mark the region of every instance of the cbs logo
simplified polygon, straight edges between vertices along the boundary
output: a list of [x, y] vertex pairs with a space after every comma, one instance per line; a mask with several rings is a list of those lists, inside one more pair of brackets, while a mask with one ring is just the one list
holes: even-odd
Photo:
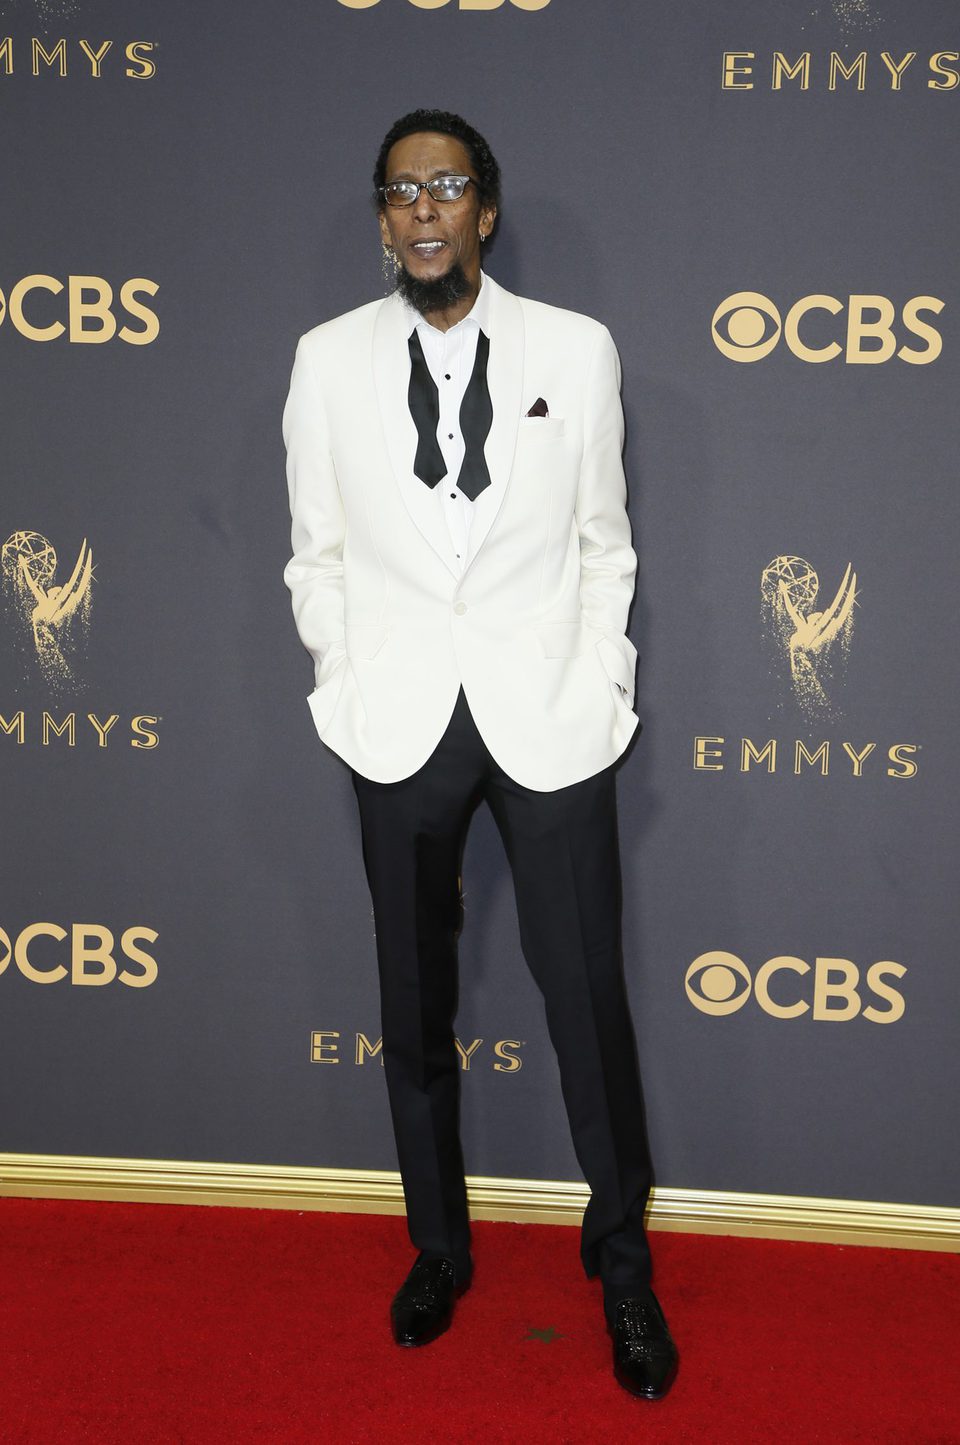
[[[900, 979], [908, 970], [896, 961], [879, 961], [866, 970], [866, 988], [883, 1006], [862, 1002], [860, 969], [848, 959], [818, 957], [813, 967], [805, 960], [791, 956], [777, 956], [766, 961], [752, 976], [741, 958], [725, 951], [711, 951], [698, 956], [685, 972], [686, 995], [699, 1011], [716, 1016], [729, 1015], [741, 1009], [752, 993], [763, 1011], [774, 1018], [791, 1019], [810, 1013], [815, 1020], [848, 1021], [860, 1015], [875, 1023], [894, 1023], [904, 1015], [905, 1003], [902, 994], [886, 980], [890, 977]], [[797, 987], [797, 980], [813, 973], [807, 987]]]
[[155, 296], [159, 288], [157, 283], [145, 278], [133, 278], [120, 285], [119, 305], [137, 325], [119, 324], [114, 309], [114, 290], [103, 277], [80, 275], [68, 276], [66, 305], [50, 306], [49, 296], [59, 296], [65, 289], [63, 282], [49, 275], [35, 274], [20, 279], [10, 291], [8, 300], [0, 290], [0, 324], [8, 314], [12, 326], [27, 339], [39, 342], [53, 341], [67, 333], [69, 342], [99, 344], [110, 341], [115, 336], [130, 345], [147, 345], [156, 339], [161, 327], [156, 313], [140, 299], [140, 295]]
[[[125, 960], [135, 966], [120, 969], [114, 956], [115, 938], [111, 929], [99, 924], [72, 924], [70, 931], [53, 922], [38, 922], [25, 927], [12, 943], [7, 932], [0, 927], [0, 974], [4, 973], [11, 961], [25, 978], [37, 984], [55, 983], [69, 977], [73, 985], [102, 986], [116, 980], [130, 987], [143, 988], [155, 982], [158, 972], [156, 960], [140, 946], [141, 942], [156, 943], [158, 933], [149, 927], [134, 926], [125, 930], [120, 939], [120, 950]], [[41, 937], [55, 942], [38, 944]], [[69, 946], [60, 947], [69, 939]]]
[[[455, 8], [464, 11], [487, 11], [497, 9], [504, 5], [504, 0], [408, 0], [409, 3], [422, 10], [436, 10], [455, 3]], [[525, 11], [537, 11], [544, 8], [551, 0], [510, 0], [511, 5]], [[371, 8], [381, 0], [339, 0], [339, 3], [352, 10], [363, 10]]]
[[[938, 316], [946, 303], [932, 296], [914, 296], [903, 305], [901, 316], [903, 329], [924, 343], [921, 347], [898, 344], [894, 329], [897, 309], [888, 298], [877, 295], [850, 295], [846, 304], [846, 324], [838, 323], [832, 340], [812, 346], [810, 333], [815, 323], [804, 324], [810, 313], [823, 312], [836, 316], [844, 310], [844, 303], [833, 296], [814, 294], [797, 300], [783, 319], [774, 303], [763, 294], [746, 291], [728, 296], [715, 310], [711, 324], [712, 340], [723, 355], [731, 360], [744, 363], [759, 361], [774, 351], [782, 335], [790, 352], [804, 362], [823, 363], [842, 355], [848, 364], [880, 364], [895, 356], [911, 365], [931, 364], [942, 352], [942, 336], [933, 326], [919, 318], [922, 311]], [[807, 340], [800, 334], [805, 328]]]

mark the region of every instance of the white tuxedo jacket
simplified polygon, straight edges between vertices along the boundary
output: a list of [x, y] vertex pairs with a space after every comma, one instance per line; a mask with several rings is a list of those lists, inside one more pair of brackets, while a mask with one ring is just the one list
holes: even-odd
[[[389, 783], [410, 776], [429, 758], [447, 726], [461, 685], [486, 747], [509, 777], [534, 790], [551, 791], [593, 775], [617, 760], [638, 725], [633, 706], [636, 651], [624, 632], [637, 569], [626, 508], [619, 359], [608, 331], [590, 318], [512, 295], [487, 277], [491, 339], [487, 378], [494, 418], [484, 450], [491, 478], [506, 481], [481, 493], [474, 504], [467, 560], [457, 564], [438, 497], [412, 472], [418, 434], [408, 408], [408, 314], [396, 295], [352, 311], [308, 332], [298, 345], [284, 421], [294, 555], [284, 571], [300, 636], [315, 661], [316, 685], [309, 702], [319, 737], [363, 777]], [[547, 401], [549, 418], [525, 416], [538, 397]]]

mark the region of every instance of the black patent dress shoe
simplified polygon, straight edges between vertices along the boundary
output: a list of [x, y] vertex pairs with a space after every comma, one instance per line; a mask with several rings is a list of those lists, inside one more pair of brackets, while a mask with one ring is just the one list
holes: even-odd
[[469, 1280], [458, 1285], [454, 1263], [446, 1258], [421, 1258], [415, 1264], [391, 1304], [391, 1325], [396, 1343], [403, 1346], [420, 1346], [433, 1341], [447, 1329], [451, 1323], [455, 1301], [469, 1286]]
[[651, 1291], [647, 1296], [623, 1300], [618, 1303], [612, 1321], [607, 1322], [613, 1339], [614, 1376], [624, 1388], [635, 1395], [652, 1400], [660, 1399], [667, 1393], [677, 1372], [678, 1353], [659, 1304]]

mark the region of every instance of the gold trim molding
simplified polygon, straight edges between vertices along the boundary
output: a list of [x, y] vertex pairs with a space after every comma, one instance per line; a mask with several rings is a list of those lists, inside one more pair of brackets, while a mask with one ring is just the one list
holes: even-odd
[[[0, 1196], [153, 1202], [385, 1214], [403, 1213], [403, 1197], [397, 1172], [268, 1165], [0, 1153]], [[655, 1230], [909, 1248], [960, 1253], [960, 1208], [659, 1187], [652, 1192], [648, 1225]], [[498, 1178], [468, 1177], [468, 1194], [474, 1219], [578, 1225], [588, 1196], [583, 1183]]]

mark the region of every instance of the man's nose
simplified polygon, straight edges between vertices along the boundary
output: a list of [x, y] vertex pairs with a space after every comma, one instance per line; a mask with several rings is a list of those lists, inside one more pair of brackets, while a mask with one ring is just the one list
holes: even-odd
[[435, 220], [437, 215], [437, 205], [427, 189], [423, 187], [414, 205], [413, 211], [415, 220], [426, 223]]

